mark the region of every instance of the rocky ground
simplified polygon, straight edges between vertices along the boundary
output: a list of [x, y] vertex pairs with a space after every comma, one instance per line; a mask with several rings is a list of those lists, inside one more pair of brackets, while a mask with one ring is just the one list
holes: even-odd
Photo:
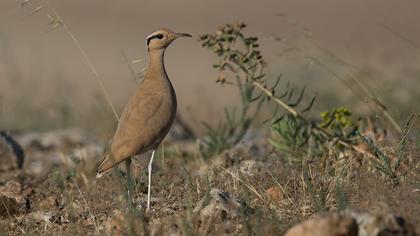
[[377, 171], [367, 163], [366, 157], [356, 157], [343, 154], [338, 159], [310, 160], [305, 170], [300, 163], [291, 162], [273, 149], [263, 138], [254, 138], [248, 142], [240, 144], [211, 159], [204, 159], [197, 151], [197, 142], [170, 138], [159, 151], [154, 164], [152, 197], [152, 211], [145, 212], [148, 154], [135, 158], [133, 170], [136, 181], [135, 190], [130, 200], [127, 196], [127, 189], [124, 178], [125, 172], [124, 167], [101, 179], [95, 179], [95, 169], [107, 144], [86, 136], [81, 130], [70, 129], [40, 133], [28, 133], [13, 135], [14, 139], [24, 150], [23, 168], [19, 169], [18, 158], [9, 140], [0, 137], [0, 235], [86, 235], [284, 235], [288, 236], [303, 235], [416, 235], [420, 230], [420, 170], [418, 153], [410, 156], [404, 164], [404, 177], [399, 185], [391, 184]]

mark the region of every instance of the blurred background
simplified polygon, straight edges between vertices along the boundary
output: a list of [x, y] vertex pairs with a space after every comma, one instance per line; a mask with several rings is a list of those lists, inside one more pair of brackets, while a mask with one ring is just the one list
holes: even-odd
[[[19, 130], [41, 130], [76, 126], [86, 128], [105, 136], [111, 135], [115, 124], [115, 118], [90, 67], [66, 30], [61, 27], [54, 28], [49, 17], [60, 16], [68, 26], [94, 65], [113, 103], [120, 113], [137, 85], [133, 75], [141, 72], [147, 65], [147, 51], [144, 38], [156, 29], [163, 27], [192, 34], [196, 39], [180, 39], [168, 48], [165, 59], [168, 73], [177, 92], [179, 104], [179, 113], [198, 133], [202, 128], [200, 120], [217, 122], [224, 106], [232, 106], [240, 102], [236, 89], [216, 84], [217, 73], [212, 67], [215, 57], [211, 52], [203, 48], [196, 40], [198, 35], [215, 31], [219, 25], [241, 21], [247, 23], [246, 34], [259, 37], [263, 55], [267, 62], [270, 76], [282, 74], [283, 82], [290, 81], [292, 85], [308, 88], [308, 96], [317, 94], [318, 98], [311, 114], [315, 117], [332, 106], [343, 106], [351, 108], [357, 116], [375, 114], [368, 97], [376, 97], [399, 123], [409, 114], [420, 112], [418, 104], [420, 97], [420, 33], [418, 12], [420, 2], [413, 0], [394, 1], [364, 0], [341, 1], [331, 0], [275, 0], [253, 1], [248, 0], [210, 1], [184, 0], [177, 1], [151, 0], [68, 0], [32, 1], [2, 0], [0, 6], [0, 129]], [[357, 87], [347, 79], [360, 81]]]

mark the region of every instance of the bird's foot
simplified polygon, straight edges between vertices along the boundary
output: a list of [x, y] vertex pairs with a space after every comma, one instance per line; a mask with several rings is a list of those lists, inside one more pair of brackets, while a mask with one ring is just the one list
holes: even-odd
[[147, 214], [153, 212], [155, 209], [152, 207], [151, 206], [147, 207], [147, 203], [142, 201], [140, 201], [137, 206], [138, 209], [142, 212]]
[[158, 202], [162, 200], [159, 198], [151, 198], [151, 203], [148, 207], [147, 204], [147, 199], [139, 199], [138, 203], [137, 204], [137, 208], [143, 212], [149, 214], [157, 211], [157, 208], [155, 207], [157, 203]]

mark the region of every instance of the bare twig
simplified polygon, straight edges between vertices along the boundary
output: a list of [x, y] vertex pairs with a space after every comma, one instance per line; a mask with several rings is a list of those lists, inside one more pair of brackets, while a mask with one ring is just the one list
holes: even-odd
[[[64, 28], [67, 33], [71, 38], [81, 53], [94, 75], [110, 106], [112, 110], [117, 121], [119, 120], [119, 116], [113, 104], [112, 103], [111, 99], [102, 81], [100, 78], [98, 73], [95, 67], [89, 57], [85, 51], [81, 46], [79, 42], [75, 36], [69, 28], [67, 24], [63, 23], [65, 22], [63, 20], [62, 24]], [[53, 8], [54, 13], [57, 14], [55, 10]]]
[[[102, 91], [108, 103], [112, 110], [117, 121], [119, 120], [119, 116], [106, 89], [102, 81], [96, 68], [86, 52], [83, 48], [78, 40], [70, 29], [69, 27], [58, 13], [55, 8], [50, 5], [48, 1], [49, 0], [45, 0], [44, 3], [54, 14], [54, 17], [49, 15], [47, 15], [50, 19], [50, 25], [51, 23], [53, 29], [58, 28], [56, 27], [62, 26], [65, 31], [69, 36], [72, 40], [82, 55], [85, 61], [89, 67], [92, 72]], [[38, 9], [34, 10], [38, 11]]]
[[385, 29], [386, 30], [391, 33], [398, 38], [408, 44], [414, 48], [418, 50], [420, 50], [420, 44], [419, 44], [413, 40], [403, 35], [395, 30], [389, 26], [382, 22], [378, 22], [378, 25]]

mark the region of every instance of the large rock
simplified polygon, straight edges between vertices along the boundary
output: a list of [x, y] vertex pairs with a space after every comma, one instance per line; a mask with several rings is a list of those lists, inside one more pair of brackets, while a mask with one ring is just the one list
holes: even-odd
[[334, 214], [314, 217], [294, 226], [286, 232], [285, 236], [358, 236], [358, 230], [356, 222], [353, 218], [347, 216], [343, 216], [336, 213]]
[[221, 233], [230, 233], [237, 234], [242, 232], [243, 228], [243, 220], [250, 210], [243, 201], [229, 195], [229, 193], [214, 188], [210, 192], [210, 194], [202, 199], [194, 210], [197, 215], [199, 220], [198, 224], [199, 232], [204, 235], [210, 233], [214, 234]]
[[341, 213], [331, 213], [327, 215], [320, 216], [316, 216], [294, 226], [286, 232], [285, 236], [362, 236], [415, 236], [416, 234], [413, 229], [403, 218], [390, 213], [380, 213], [374, 214], [366, 212], [351, 210], [347, 210]]
[[347, 210], [342, 213], [345, 215], [351, 217], [357, 222], [359, 231], [359, 236], [415, 236], [416, 234], [414, 230], [409, 223], [408, 224], [404, 218], [388, 212], [384, 213], [370, 213], [361, 211], [351, 210]]

